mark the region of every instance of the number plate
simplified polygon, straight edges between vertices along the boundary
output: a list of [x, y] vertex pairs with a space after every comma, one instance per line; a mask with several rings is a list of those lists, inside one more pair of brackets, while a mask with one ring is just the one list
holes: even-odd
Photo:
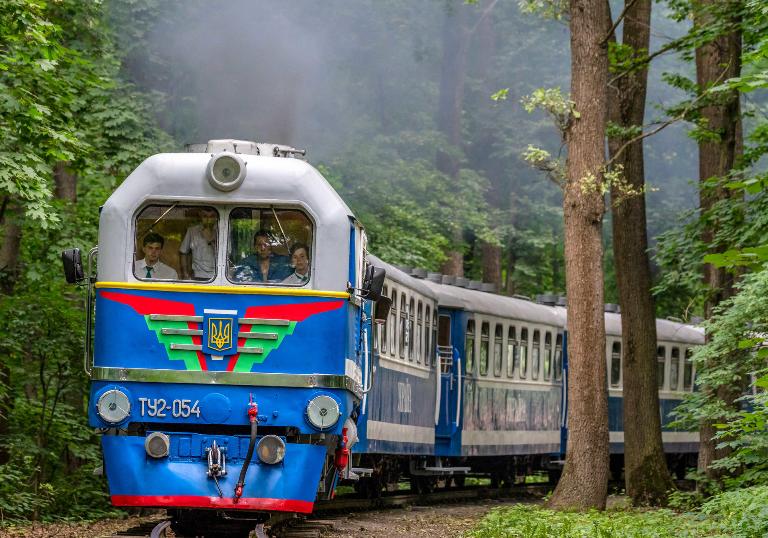
[[188, 418], [191, 416], [200, 417], [199, 400], [182, 399], [166, 400], [162, 398], [139, 398], [141, 416], [147, 416], [155, 418], [164, 418], [169, 415], [175, 418]]

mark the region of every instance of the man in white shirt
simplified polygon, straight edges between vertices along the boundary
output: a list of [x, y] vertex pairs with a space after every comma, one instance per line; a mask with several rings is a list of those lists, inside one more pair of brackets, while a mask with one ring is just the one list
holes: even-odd
[[216, 247], [218, 214], [213, 208], [201, 208], [200, 212], [201, 224], [195, 225], [188, 228], [185, 236], [179, 248], [182, 279], [187, 280], [191, 279], [208, 281], [214, 278], [216, 270]]
[[160, 261], [160, 258], [164, 244], [164, 238], [160, 235], [156, 233], [150, 233], [144, 236], [142, 250], [144, 254], [144, 258], [134, 262], [134, 273], [137, 278], [142, 279], [178, 280], [178, 275], [176, 270]]

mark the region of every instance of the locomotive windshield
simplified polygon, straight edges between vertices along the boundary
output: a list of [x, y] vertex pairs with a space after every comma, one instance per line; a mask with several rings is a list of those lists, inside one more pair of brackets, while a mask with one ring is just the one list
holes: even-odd
[[253, 208], [234, 208], [230, 213], [229, 229], [228, 264], [227, 276], [230, 281], [237, 284], [292, 286], [305, 286], [311, 278], [312, 238], [313, 228], [310, 219], [300, 210], [269, 207]]
[[133, 272], [136, 278], [143, 280], [161, 280], [212, 281], [216, 275], [218, 223], [218, 213], [215, 208], [208, 206], [193, 206], [174, 204], [156, 204], [144, 208], [137, 217], [136, 221]]

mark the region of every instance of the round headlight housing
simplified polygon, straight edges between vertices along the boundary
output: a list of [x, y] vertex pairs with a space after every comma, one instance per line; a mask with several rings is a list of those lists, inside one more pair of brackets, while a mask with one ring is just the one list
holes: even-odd
[[130, 400], [124, 392], [118, 389], [110, 389], [103, 393], [98, 399], [96, 406], [97, 412], [100, 418], [109, 423], [114, 424], [120, 423], [129, 416], [131, 407]]
[[323, 430], [330, 428], [336, 424], [341, 414], [339, 405], [335, 399], [327, 395], [320, 395], [313, 398], [308, 404], [306, 412], [307, 418], [311, 425], [318, 429]]
[[157, 458], [162, 458], [168, 456], [170, 441], [168, 435], [161, 432], [153, 432], [147, 436], [144, 443], [146, 452], [150, 457]]
[[257, 454], [259, 458], [263, 463], [273, 465], [279, 463], [284, 459], [286, 447], [284, 441], [279, 437], [275, 435], [265, 435], [259, 442], [257, 446]]
[[245, 179], [246, 173], [246, 165], [242, 158], [237, 154], [226, 152], [222, 152], [212, 156], [208, 164], [207, 170], [207, 174], [210, 184], [215, 188], [222, 191], [231, 191], [239, 187]]

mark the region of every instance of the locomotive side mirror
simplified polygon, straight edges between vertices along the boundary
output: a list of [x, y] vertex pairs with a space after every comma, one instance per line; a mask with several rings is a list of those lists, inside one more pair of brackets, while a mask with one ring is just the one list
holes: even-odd
[[373, 321], [378, 324], [383, 324], [387, 321], [389, 314], [391, 308], [392, 302], [391, 298], [385, 296], [381, 296], [376, 302], [374, 306]]
[[374, 267], [373, 265], [369, 265], [366, 270], [365, 276], [362, 284], [363, 298], [374, 301], [378, 301], [381, 295], [383, 288], [386, 271], [382, 268]]
[[68, 249], [63, 251], [61, 256], [63, 264], [66, 281], [70, 284], [75, 284], [85, 280], [80, 249], [75, 248], [73, 249]]

